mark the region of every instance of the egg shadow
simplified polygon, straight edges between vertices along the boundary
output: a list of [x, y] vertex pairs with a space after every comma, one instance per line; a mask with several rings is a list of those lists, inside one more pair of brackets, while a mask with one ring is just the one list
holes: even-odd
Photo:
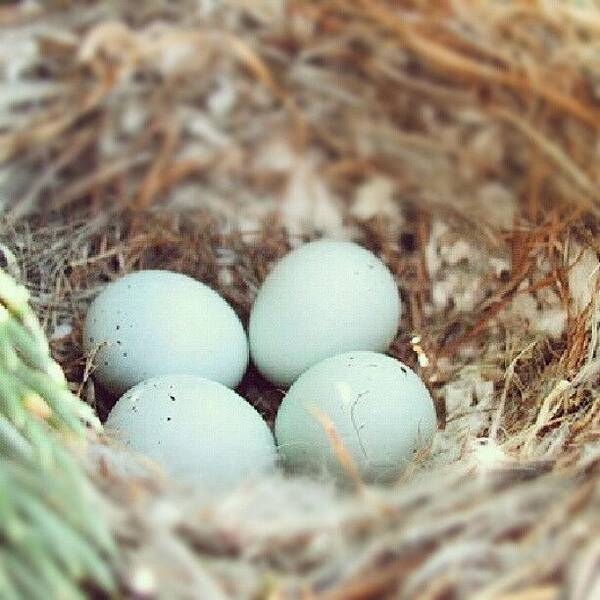
[[285, 394], [284, 390], [277, 388], [271, 383], [265, 379], [254, 365], [251, 362], [242, 380], [236, 391], [252, 405], [253, 405], [272, 429], [277, 411]]
[[97, 415], [101, 422], [104, 423], [113, 407], [116, 403], [119, 397], [108, 391], [102, 384], [95, 380], [94, 381], [94, 407]]

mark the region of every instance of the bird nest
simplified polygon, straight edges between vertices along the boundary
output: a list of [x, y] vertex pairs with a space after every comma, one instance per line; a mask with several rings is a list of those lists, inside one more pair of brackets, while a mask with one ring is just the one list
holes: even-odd
[[[215, 501], [184, 488], [103, 437], [91, 437], [84, 463], [106, 502], [106, 516], [121, 549], [117, 572], [123, 592], [134, 597], [359, 600], [382, 598], [581, 599], [600, 596], [600, 501], [598, 279], [600, 76], [600, 10], [594, 2], [454, 1], [440, 3], [331, 0], [320, 2], [264, 0], [154, 0], [141, 3], [57, 1], [4, 4], [1, 8], [0, 186], [2, 267], [27, 285], [55, 356], [75, 390], [104, 418], [111, 406], [93, 384], [94, 361], [81, 348], [81, 324], [90, 300], [105, 283], [134, 269], [162, 267], [186, 273], [216, 288], [246, 321], [257, 289], [275, 259], [306, 240], [321, 237], [356, 240], [382, 258], [396, 276], [404, 304], [402, 326], [390, 352], [418, 370], [436, 401], [440, 431], [431, 450], [417, 459], [394, 486], [380, 489], [361, 484], [342, 492], [324, 481], [278, 475], [253, 482]], [[271, 424], [282, 394], [250, 370], [240, 390]]]

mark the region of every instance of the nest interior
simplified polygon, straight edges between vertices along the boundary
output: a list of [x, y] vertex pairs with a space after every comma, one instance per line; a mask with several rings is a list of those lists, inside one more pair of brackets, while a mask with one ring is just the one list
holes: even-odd
[[[154, 0], [138, 4], [64, 1], [2, 5], [0, 12], [3, 42], [0, 48], [0, 254], [4, 268], [27, 284], [58, 360], [75, 389], [104, 417], [111, 405], [93, 383], [93, 357], [82, 354], [80, 325], [90, 300], [105, 283], [134, 269], [157, 267], [185, 272], [218, 289], [246, 322], [255, 292], [275, 259], [304, 241], [321, 236], [356, 240], [380, 256], [396, 276], [404, 304], [402, 328], [389, 352], [419, 370], [436, 401], [440, 430], [434, 445], [391, 489], [362, 487], [342, 495], [325, 482], [276, 475], [214, 501], [197, 497], [102, 439], [90, 441], [89, 469], [102, 492], [124, 557], [119, 572], [126, 593], [162, 597], [367, 599], [384, 597], [545, 599], [599, 597], [600, 521], [598, 422], [598, 276], [600, 77], [600, 9], [592, 2], [401, 2], [331, 0], [322, 2]], [[271, 423], [282, 395], [251, 370], [241, 384], [241, 391]]]

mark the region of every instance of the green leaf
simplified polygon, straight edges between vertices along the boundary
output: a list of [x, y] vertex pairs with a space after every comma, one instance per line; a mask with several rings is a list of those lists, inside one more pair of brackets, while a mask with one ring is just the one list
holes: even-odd
[[113, 569], [117, 548], [103, 512], [101, 497], [66, 442], [84, 442], [88, 425], [100, 430], [100, 424], [92, 409], [69, 391], [63, 372], [50, 355], [49, 347], [37, 318], [28, 305], [28, 292], [0, 269], [0, 599], [86, 598], [79, 586], [86, 581], [108, 591], [115, 589]]

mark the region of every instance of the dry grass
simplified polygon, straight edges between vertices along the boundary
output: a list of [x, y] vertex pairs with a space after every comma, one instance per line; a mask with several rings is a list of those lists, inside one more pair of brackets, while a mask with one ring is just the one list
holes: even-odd
[[[88, 377], [93, 367], [80, 348], [80, 326], [88, 301], [103, 283], [133, 269], [158, 266], [188, 273], [217, 288], [246, 320], [256, 290], [274, 260], [302, 240], [321, 235], [356, 239], [382, 256], [397, 277], [405, 305], [402, 328], [391, 352], [420, 370], [435, 396], [442, 430], [435, 445], [394, 488], [341, 496], [319, 481], [270, 479], [216, 501], [192, 497], [117, 450], [94, 444], [91, 463], [100, 486], [114, 502], [114, 521], [126, 559], [122, 571], [124, 588], [133, 594], [148, 586], [162, 597], [368, 599], [385, 597], [420, 598], [584, 599], [599, 596], [598, 418], [598, 240], [600, 205], [598, 157], [600, 10], [593, 2], [492, 2], [456, 0], [441, 3], [332, 0], [320, 2], [230, 1], [118, 3], [65, 1], [0, 8], [3, 42], [0, 52], [0, 168], [1, 250], [7, 267], [29, 284], [57, 356], [73, 383], [103, 416], [110, 406]], [[282, 394], [250, 371], [241, 391], [271, 422]]]

